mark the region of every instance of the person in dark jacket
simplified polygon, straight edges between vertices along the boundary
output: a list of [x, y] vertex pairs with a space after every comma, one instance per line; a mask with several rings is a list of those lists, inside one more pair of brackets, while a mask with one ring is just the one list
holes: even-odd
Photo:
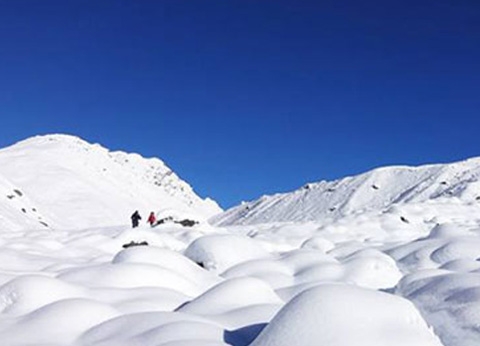
[[149, 216], [147, 221], [151, 226], [152, 228], [155, 225], [156, 221], [156, 217], [153, 211], [152, 211]]
[[139, 223], [139, 220], [141, 220], [141, 217], [137, 209], [131, 216], [132, 226], [132, 228], [138, 227]]

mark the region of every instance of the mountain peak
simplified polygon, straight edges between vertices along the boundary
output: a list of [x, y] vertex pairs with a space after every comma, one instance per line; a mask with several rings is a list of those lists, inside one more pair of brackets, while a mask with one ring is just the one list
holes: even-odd
[[98, 144], [92, 144], [75, 136], [59, 134], [32, 137], [0, 150], [0, 175], [23, 191], [37, 208], [43, 211], [50, 225], [66, 228], [84, 228], [94, 226], [107, 226], [129, 222], [129, 214], [138, 208], [144, 215], [152, 211], [159, 213], [159, 217], [170, 216], [162, 214], [173, 210], [178, 214], [193, 216], [197, 219], [205, 219], [221, 211], [220, 207], [210, 199], [203, 199], [196, 195], [191, 186], [181, 179], [162, 161], [156, 158], [147, 159], [138, 154], [119, 151], [112, 152]]
[[93, 145], [84, 140], [79, 137], [74, 135], [58, 133], [51, 134], [37, 135], [20, 141], [13, 145], [14, 146], [40, 145], [49, 143], [72, 144], [76, 144], [82, 146], [86, 146]]

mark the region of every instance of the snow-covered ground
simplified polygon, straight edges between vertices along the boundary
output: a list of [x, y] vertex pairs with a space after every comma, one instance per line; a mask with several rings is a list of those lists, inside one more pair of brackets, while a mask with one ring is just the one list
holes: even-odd
[[[5, 346], [288, 346], [407, 346], [480, 346], [480, 203], [477, 193], [477, 159], [451, 165], [439, 165], [415, 168], [386, 168], [347, 179], [358, 182], [350, 186], [346, 182], [320, 183], [290, 194], [278, 195], [248, 203], [247, 213], [238, 213], [244, 205], [214, 217], [217, 226], [206, 222], [215, 207], [214, 202], [203, 201], [190, 190], [180, 193], [183, 183], [176, 179], [171, 183], [179, 188], [159, 188], [141, 208], [142, 215], [153, 208], [159, 216], [198, 217], [199, 223], [189, 228], [170, 221], [152, 228], [142, 220], [140, 228], [130, 229], [128, 214], [132, 206], [123, 202], [136, 185], [145, 190], [152, 183], [146, 170], [140, 167], [145, 159], [137, 157], [139, 164], [133, 168], [109, 159], [112, 153], [71, 137], [38, 137], [0, 151], [0, 219], [0, 345]], [[323, 195], [339, 193], [346, 198], [339, 210], [332, 210]], [[25, 159], [49, 161], [38, 170], [24, 163]], [[70, 214], [77, 227], [63, 224], [59, 211]], [[57, 158], [69, 152], [70, 165]], [[116, 174], [100, 179], [104, 168]], [[123, 248], [132, 242], [149, 244]], [[130, 186], [117, 192], [111, 186]], [[161, 207], [151, 206], [158, 197]], [[297, 198], [307, 190], [309, 197]], [[302, 210], [309, 212], [301, 220]], [[331, 201], [341, 200], [337, 194]], [[108, 205], [124, 209], [118, 211]]]

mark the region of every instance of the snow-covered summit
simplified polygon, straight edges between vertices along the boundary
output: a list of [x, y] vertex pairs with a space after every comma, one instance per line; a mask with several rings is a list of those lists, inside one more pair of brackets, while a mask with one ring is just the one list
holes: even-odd
[[[123, 224], [129, 222], [129, 215], [137, 208], [146, 217], [149, 211], [158, 212], [159, 217], [166, 216], [161, 213], [167, 210], [198, 219], [205, 219], [220, 212], [220, 207], [210, 199], [202, 199], [196, 195], [191, 186], [181, 179], [158, 158], [144, 158], [138, 154], [131, 154], [119, 151], [112, 152], [98, 144], [91, 144], [75, 136], [55, 134], [29, 138], [9, 147], [0, 150], [0, 190], [6, 190], [3, 202], [0, 202], [0, 208], [18, 208], [23, 209], [24, 218], [17, 217], [12, 220], [0, 219], [0, 226], [15, 223], [20, 227], [32, 227], [31, 219], [38, 219], [38, 227], [48, 226], [67, 228], [77, 228]], [[17, 201], [21, 198], [28, 200], [27, 207], [12, 206], [13, 200]], [[7, 196], [11, 189], [21, 191], [22, 197], [14, 193], [12, 199]], [[40, 215], [31, 215], [34, 208]]]
[[260, 223], [293, 221], [295, 222], [328, 220], [337, 220], [349, 215], [359, 214], [368, 211], [385, 209], [397, 204], [422, 202], [431, 200], [452, 199], [457, 199], [465, 203], [480, 203], [480, 158], [474, 158], [463, 161], [449, 164], [426, 165], [417, 167], [401, 166], [382, 167], [357, 176], [348, 177], [330, 182], [325, 181], [307, 184], [294, 192], [264, 196], [257, 200], [244, 203], [212, 218], [210, 222], [221, 225], [256, 224]]

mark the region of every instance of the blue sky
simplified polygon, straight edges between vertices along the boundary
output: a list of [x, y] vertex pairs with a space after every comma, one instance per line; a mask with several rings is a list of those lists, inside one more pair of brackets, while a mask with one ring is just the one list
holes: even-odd
[[226, 207], [267, 194], [293, 190], [308, 182], [336, 179], [386, 165], [450, 162], [480, 155], [480, 3], [476, 1], [297, 1], [211, 0], [193, 1], [49, 1], [20, 0], [0, 2], [0, 148], [37, 134], [70, 133], [111, 148], [161, 158], [203, 197], [210, 196]]

